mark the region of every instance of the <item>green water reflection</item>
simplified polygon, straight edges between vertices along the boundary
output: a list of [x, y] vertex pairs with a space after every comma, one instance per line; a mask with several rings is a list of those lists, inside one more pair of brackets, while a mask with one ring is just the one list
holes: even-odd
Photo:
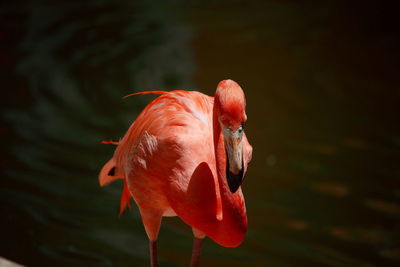
[[[195, 2], [182, 6], [175, 2], [145, 2], [141, 3], [98, 1], [59, 3], [30, 1], [6, 6], [3, 10], [5, 25], [0, 35], [4, 44], [1, 63], [3, 82], [10, 91], [4, 99], [2, 114], [4, 121], [2, 155], [3, 168], [0, 191], [1, 231], [0, 255], [29, 266], [148, 266], [147, 240], [136, 208], [117, 218], [121, 184], [117, 183], [105, 188], [99, 188], [96, 174], [115, 148], [99, 144], [101, 140], [119, 139], [150, 97], [120, 98], [134, 90], [163, 89], [195, 89], [212, 95], [217, 82], [228, 77], [238, 81], [244, 88], [248, 102], [246, 132], [254, 148], [253, 160], [243, 187], [249, 218], [249, 230], [245, 242], [236, 249], [224, 248], [206, 240], [201, 263], [207, 266], [395, 266], [400, 264], [400, 194], [399, 179], [400, 130], [398, 125], [399, 87], [397, 46], [400, 42], [397, 30], [393, 25], [391, 7], [381, 6], [328, 4], [324, 6], [269, 1], [210, 4], [205, 1], [202, 10]], [[176, 218], [166, 218], [159, 236], [160, 266], [186, 266], [189, 262], [192, 239], [190, 229]]]

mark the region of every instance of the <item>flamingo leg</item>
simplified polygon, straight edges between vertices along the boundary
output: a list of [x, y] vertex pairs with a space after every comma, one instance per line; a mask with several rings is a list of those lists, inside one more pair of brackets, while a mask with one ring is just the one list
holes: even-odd
[[205, 235], [204, 233], [200, 231], [195, 228], [192, 228], [192, 229], [194, 236], [193, 246], [192, 253], [191, 262], [190, 267], [198, 267], [199, 265], [200, 258], [201, 254], [202, 245]]
[[157, 242], [156, 240], [152, 241], [150, 239], [149, 243], [150, 253], [150, 259], [151, 267], [157, 267], [158, 263], [157, 258]]
[[141, 215], [145, 230], [149, 239], [150, 260], [151, 266], [152, 267], [157, 267], [158, 263], [157, 258], [157, 239], [160, 227], [161, 221], [162, 216], [161, 213], [140, 208]]
[[204, 238], [200, 238], [194, 237], [193, 247], [192, 252], [191, 262], [190, 266], [193, 267], [198, 267], [199, 265], [200, 258], [201, 254], [202, 245]]

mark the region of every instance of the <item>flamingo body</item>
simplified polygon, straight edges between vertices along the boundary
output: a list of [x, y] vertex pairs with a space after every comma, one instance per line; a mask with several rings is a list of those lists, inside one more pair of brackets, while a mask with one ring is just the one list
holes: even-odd
[[[223, 142], [223, 135], [216, 125], [214, 98], [195, 91], [172, 91], [170, 92], [157, 92], [162, 95], [152, 101], [138, 116], [118, 145], [113, 157], [103, 168], [100, 174], [100, 184], [104, 185], [118, 178], [124, 178], [124, 188], [121, 199], [121, 212], [129, 203], [129, 198], [133, 198], [140, 210], [145, 228], [150, 240], [156, 240], [160, 222], [162, 216], [178, 216], [187, 224], [209, 237], [221, 246], [232, 247], [238, 246], [243, 240], [247, 227], [247, 218], [244, 198], [240, 187], [235, 193], [231, 192], [227, 184], [225, 168], [218, 166], [227, 166], [227, 156]], [[245, 174], [252, 153], [252, 148], [243, 133], [243, 165]], [[232, 116], [225, 112], [225, 119], [230, 121]]]

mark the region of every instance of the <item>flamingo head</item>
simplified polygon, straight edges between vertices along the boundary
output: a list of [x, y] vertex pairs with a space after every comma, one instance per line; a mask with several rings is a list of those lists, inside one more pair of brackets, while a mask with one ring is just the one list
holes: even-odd
[[246, 102], [244, 93], [241, 87], [235, 82], [231, 80], [223, 80], [218, 85], [215, 97], [215, 102], [219, 124], [223, 135], [225, 149], [227, 158], [226, 175], [229, 188], [233, 194], [237, 191], [243, 180], [244, 173], [243, 150], [243, 138], [244, 130], [243, 126], [247, 118], [245, 111]]

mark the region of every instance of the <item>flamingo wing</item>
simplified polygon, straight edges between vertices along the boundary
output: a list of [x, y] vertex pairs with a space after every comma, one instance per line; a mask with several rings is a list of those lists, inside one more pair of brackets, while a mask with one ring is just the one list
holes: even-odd
[[[172, 204], [165, 197], [173, 194], [175, 200], [181, 196], [180, 204], [190, 201], [185, 194], [189, 185], [190, 178], [199, 164], [205, 162], [212, 164], [211, 168], [215, 168], [212, 138], [212, 112], [213, 98], [200, 93], [185, 91], [173, 91], [168, 93], [164, 93], [149, 104], [140, 114], [120, 142], [114, 156], [117, 168], [123, 170], [129, 190], [135, 195], [150, 194], [154, 196], [153, 202], [158, 203], [154, 205], [165, 209]], [[217, 203], [214, 203], [212, 210], [214, 217], [222, 213], [221, 202], [218, 180], [216, 175], [211, 175], [213, 182], [212, 191]], [[141, 197], [136, 197], [135, 202], [140, 201]], [[146, 203], [138, 203], [139, 205], [146, 206]]]

